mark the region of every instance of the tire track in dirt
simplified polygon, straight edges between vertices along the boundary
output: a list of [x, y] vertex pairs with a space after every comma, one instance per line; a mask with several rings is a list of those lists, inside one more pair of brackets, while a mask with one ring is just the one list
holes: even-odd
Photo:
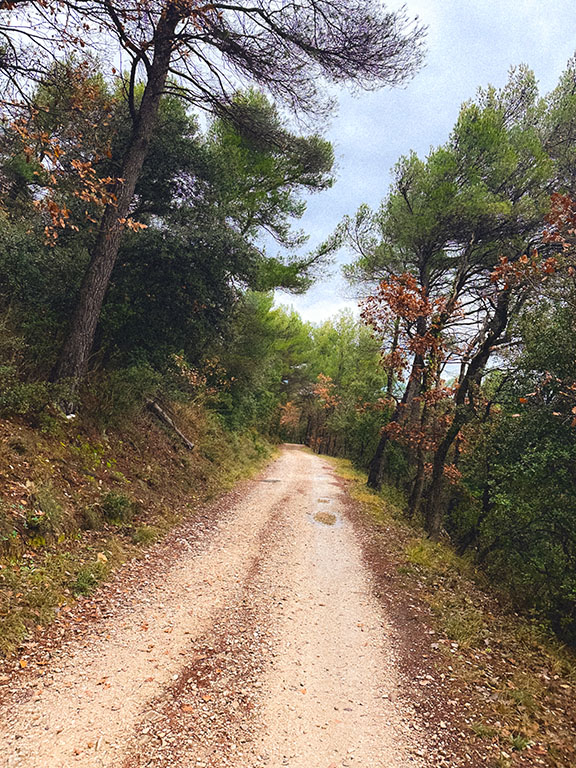
[[283, 529], [285, 502], [274, 506], [267, 524], [260, 531], [258, 553], [247, 573], [242, 589], [234, 603], [230, 604], [218, 615], [207, 633], [196, 640], [179, 679], [150, 704], [131, 739], [131, 745], [122, 768], [171, 768], [175, 765], [204, 767], [237, 765], [245, 757], [255, 729], [259, 707], [260, 679], [273, 653], [270, 641], [270, 616], [267, 607], [269, 582], [266, 575], [271, 559], [275, 556]]
[[[0, 716], [0, 753], [10, 768], [120, 768], [169, 767], [302, 768], [405, 768], [422, 765], [411, 732], [418, 715], [399, 697], [393, 632], [371, 590], [370, 575], [362, 564], [359, 546], [343, 513], [343, 493], [322, 458], [288, 447], [258, 480], [245, 485], [245, 494], [211, 536], [211, 542], [200, 552], [183, 554], [165, 574], [160, 570], [115, 630], [103, 638], [97, 621], [89, 647], [68, 646], [68, 657], [44, 675], [15, 681]], [[34, 695], [26, 701], [22, 689], [33, 687]]]
[[[122, 611], [106, 619], [107, 633], [102, 636], [98, 622], [80, 647], [67, 646], [66, 655], [37, 677], [25, 675], [21, 683], [17, 676], [4, 699], [0, 722], [0, 755], [7, 767], [68, 768], [71, 764], [88, 767], [117, 766], [134, 727], [141, 717], [146, 705], [178, 677], [194, 640], [208, 631], [214, 619], [227, 603], [234, 604], [241, 589], [244, 576], [258, 551], [258, 537], [275, 505], [279, 503], [286, 492], [286, 483], [253, 482], [247, 485], [246, 495], [213, 533], [213, 541], [199, 553], [182, 554], [167, 572], [158, 571], [126, 615]], [[281, 471], [290, 477], [291, 455], [279, 459]], [[270, 468], [260, 479], [266, 481]]]

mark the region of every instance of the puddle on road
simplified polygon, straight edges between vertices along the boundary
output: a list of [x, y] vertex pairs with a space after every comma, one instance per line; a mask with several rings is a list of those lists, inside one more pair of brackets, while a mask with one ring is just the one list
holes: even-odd
[[282, 481], [279, 479], [261, 479], [260, 482], [265, 483], [277, 483]]
[[335, 515], [330, 513], [324, 512], [318, 512], [313, 516], [315, 521], [323, 524], [331, 526], [335, 525], [338, 519]]
[[[309, 517], [311, 522], [320, 524], [323, 526], [342, 526], [342, 521], [339, 515], [333, 513], [328, 511], [321, 510], [316, 512], [309, 512]], [[332, 504], [335, 499], [326, 496], [317, 498], [316, 503], [319, 504]]]

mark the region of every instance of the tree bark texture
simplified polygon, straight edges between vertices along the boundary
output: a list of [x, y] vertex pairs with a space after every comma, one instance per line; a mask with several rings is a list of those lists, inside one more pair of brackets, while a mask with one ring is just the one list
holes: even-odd
[[150, 141], [155, 125], [172, 55], [173, 36], [178, 20], [176, 16], [167, 14], [161, 19], [156, 31], [154, 54], [137, 117], [122, 165], [121, 178], [117, 186], [115, 203], [106, 205], [88, 269], [84, 277], [76, 307], [71, 320], [70, 331], [62, 349], [55, 373], [55, 379], [71, 378], [74, 388], [86, 372], [103, 303], [117, 258], [122, 237], [137, 182], [147, 155]]
[[479, 379], [488, 360], [493, 346], [498, 340], [506, 329], [509, 317], [510, 291], [506, 290], [499, 295], [493, 316], [488, 324], [484, 340], [473, 357], [459, 385], [455, 399], [456, 412], [452, 423], [434, 455], [432, 476], [425, 511], [425, 519], [427, 532], [431, 538], [436, 539], [440, 536], [444, 518], [443, 494], [444, 486], [444, 468], [449, 451], [460, 430], [472, 417], [472, 409], [466, 402], [472, 384]]

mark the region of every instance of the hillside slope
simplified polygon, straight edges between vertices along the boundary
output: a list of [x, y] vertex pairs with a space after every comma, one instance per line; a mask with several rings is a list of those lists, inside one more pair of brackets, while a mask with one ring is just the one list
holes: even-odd
[[56, 614], [77, 596], [91, 593], [121, 562], [138, 555], [182, 519], [198, 510], [202, 504], [229, 489], [237, 480], [255, 470], [272, 450], [257, 434], [226, 432], [215, 417], [199, 406], [174, 407], [174, 417], [181, 430], [196, 444], [191, 452], [174, 431], [147, 410], [124, 421], [117, 427], [104, 430], [89, 422], [75, 423], [53, 417], [33, 426], [23, 421], [0, 421], [0, 654], [12, 654], [35, 628], [49, 623]]

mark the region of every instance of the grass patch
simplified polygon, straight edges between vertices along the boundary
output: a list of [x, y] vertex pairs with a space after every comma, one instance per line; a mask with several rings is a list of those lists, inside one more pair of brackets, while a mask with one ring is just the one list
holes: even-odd
[[150, 546], [158, 539], [159, 535], [158, 529], [152, 526], [143, 525], [137, 528], [133, 531], [132, 539], [134, 543], [143, 546]]
[[25, 524], [32, 536], [37, 535], [41, 537], [56, 535], [63, 530], [65, 514], [62, 504], [56, 499], [52, 485], [42, 485], [35, 487], [31, 484], [32, 491], [29, 497], [29, 501], [26, 511]]
[[491, 740], [495, 737], [497, 733], [495, 729], [487, 725], [482, 722], [475, 722], [471, 724], [470, 728], [475, 735], [481, 739], [487, 739]]
[[469, 577], [477, 575], [469, 562], [456, 554], [450, 547], [442, 543], [434, 542], [426, 538], [418, 537], [407, 546], [405, 552], [408, 562], [421, 567], [425, 573], [444, 577], [456, 574]]
[[78, 517], [80, 526], [82, 529], [87, 531], [92, 530], [98, 530], [102, 528], [104, 523], [104, 518], [98, 504], [91, 504], [79, 510]]
[[445, 633], [450, 640], [457, 643], [459, 647], [468, 648], [478, 647], [487, 634], [483, 613], [472, 605], [463, 603], [461, 596], [455, 596], [451, 599], [442, 598], [431, 603], [439, 617]]
[[353, 499], [362, 505], [363, 509], [377, 522], [383, 523], [399, 518], [404, 501], [403, 495], [392, 488], [388, 488], [377, 494], [366, 486], [366, 475], [354, 467], [348, 460], [329, 457], [328, 461], [334, 465], [339, 476], [350, 483], [348, 490]]
[[98, 561], [82, 565], [79, 569], [75, 578], [70, 584], [70, 588], [74, 596], [87, 595], [94, 591], [101, 581], [105, 579], [109, 571], [109, 567], [107, 566], [107, 562]]
[[529, 739], [523, 734], [517, 733], [519, 734], [512, 734], [510, 737], [510, 742], [513, 749], [517, 751], [522, 751], [529, 747], [531, 743], [530, 739]]

